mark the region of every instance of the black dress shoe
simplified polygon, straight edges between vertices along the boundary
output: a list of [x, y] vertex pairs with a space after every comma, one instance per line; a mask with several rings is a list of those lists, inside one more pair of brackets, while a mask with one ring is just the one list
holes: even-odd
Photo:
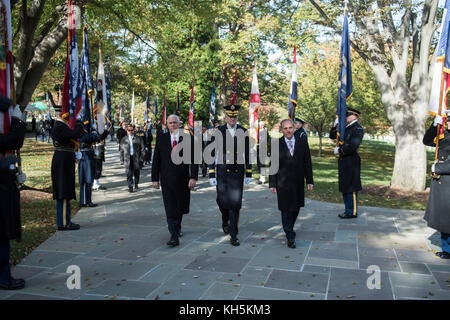
[[129, 193], [133, 193], [133, 188], [131, 187], [129, 187], [128, 191]]
[[178, 237], [182, 237], [183, 235], [184, 234], [180, 231], [178, 234]]
[[172, 239], [174, 238], [170, 239], [167, 243], [168, 246], [173, 247], [178, 246], [179, 244], [179, 240], [177, 239]]
[[343, 219], [346, 219], [357, 218], [357, 214], [355, 215], [348, 213], [343, 213], [341, 214], [340, 214], [337, 216]]
[[13, 279], [7, 284], [0, 284], [0, 289], [7, 290], [15, 290], [24, 288], [25, 284], [25, 283], [24, 279]]
[[105, 190], [108, 188], [101, 185], [98, 189], [99, 190]]
[[89, 207], [97, 207], [98, 205], [91, 202], [92, 203], [90, 203], [84, 206]]
[[227, 225], [222, 225], [223, 232], [226, 234], [229, 234], [229, 226]]
[[288, 239], [287, 246], [290, 248], [296, 248], [296, 244], [295, 241], [289, 241]]
[[86, 207], [86, 204], [81, 204], [78, 206], [82, 207]]
[[450, 253], [443, 251], [441, 252], [436, 252], [435, 255], [442, 259], [450, 259]]
[[230, 243], [234, 246], [239, 246], [240, 244], [239, 240], [236, 238], [232, 238], [230, 241]]
[[80, 225], [79, 224], [71, 223], [69, 225], [61, 227], [58, 227], [58, 230], [61, 231], [67, 231], [76, 230], [80, 229]]
[[134, 185], [136, 186], [134, 187], [136, 190], [139, 189], [138, 185]]

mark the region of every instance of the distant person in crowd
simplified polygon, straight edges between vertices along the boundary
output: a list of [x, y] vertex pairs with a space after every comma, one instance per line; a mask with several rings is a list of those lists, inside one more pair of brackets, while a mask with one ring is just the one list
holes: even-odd
[[298, 216], [300, 208], [304, 206], [304, 200], [305, 196], [304, 192], [306, 179], [308, 191], [313, 191], [313, 171], [309, 146], [307, 140], [300, 137], [294, 134], [294, 125], [292, 120], [286, 119], [281, 122], [281, 126], [283, 135], [279, 140], [279, 149], [278, 153], [279, 161], [279, 169], [277, 173], [269, 176], [269, 188], [272, 193], [277, 194], [278, 204], [278, 208], [281, 212], [282, 225], [287, 239], [287, 246], [290, 248], [296, 248], [294, 226]]
[[114, 125], [115, 127], [115, 123], [114, 119], [111, 119], [111, 123], [110, 136], [110, 141], [113, 142], [114, 140], [115, 129]]
[[305, 137], [303, 138], [308, 139], [307, 133], [305, 127], [304, 128], [305, 121], [300, 118], [296, 117], [295, 120], [294, 125], [295, 131], [295, 135], [301, 137], [299, 138]]
[[[358, 202], [358, 192], [362, 190], [360, 174], [361, 166], [361, 160], [357, 151], [363, 139], [364, 132], [362, 126], [357, 122], [361, 111], [351, 108], [347, 108], [345, 134], [343, 144], [335, 148], [334, 154], [339, 156], [338, 164], [339, 182], [339, 191], [342, 192], [345, 205], [345, 212], [338, 215], [341, 219], [357, 218]], [[337, 121], [336, 121], [330, 132], [329, 139], [337, 139]]]
[[[20, 192], [18, 188], [15, 171], [17, 159], [13, 154], [13, 150], [20, 149], [23, 145], [26, 129], [26, 125], [24, 121], [25, 113], [23, 114], [17, 105], [11, 114], [11, 119], [9, 131], [3, 126], [3, 120], [0, 124], [0, 204], [0, 289], [7, 290], [23, 289], [25, 285], [24, 279], [17, 278], [13, 278], [11, 274], [10, 263], [10, 241], [15, 240], [20, 241], [22, 237], [21, 227], [22, 229], [20, 207]], [[0, 113], [5, 114], [13, 104], [12, 100], [0, 95]]]
[[135, 135], [135, 129], [133, 125], [129, 124], [127, 128], [127, 136], [123, 137], [120, 142], [120, 160], [121, 164], [125, 166], [127, 178], [128, 189], [131, 194], [133, 191], [133, 186], [137, 191], [140, 178], [140, 170], [142, 169], [144, 160], [144, 151], [145, 147], [143, 139]]
[[152, 145], [153, 137], [151, 127], [149, 124], [147, 128], [145, 131], [145, 149], [144, 164], [145, 164], [149, 165], [151, 161], [152, 155]]
[[[439, 147], [437, 159], [431, 169], [432, 174], [429, 197], [428, 203], [424, 218], [428, 226], [440, 232], [441, 234], [441, 251], [435, 253], [438, 258], [445, 259], [450, 259], [450, 112], [448, 112], [447, 121], [447, 127], [443, 135], [439, 137]], [[428, 146], [436, 146], [437, 125], [443, 125], [443, 118], [438, 115], [431, 126], [426, 132], [423, 139], [423, 143]]]
[[[170, 239], [167, 243], [168, 246], [174, 247], [179, 245], [179, 238], [183, 235], [181, 231], [181, 226], [183, 215], [189, 213], [190, 201], [190, 192], [196, 185], [198, 178], [198, 165], [194, 164], [194, 160], [193, 143], [194, 139], [191, 135], [191, 163], [187, 164], [183, 162], [180, 164], [175, 164], [172, 160], [172, 152], [176, 152], [177, 146], [183, 140], [179, 130], [180, 124], [179, 116], [174, 115], [170, 115], [167, 120], [168, 126], [168, 132], [162, 134], [157, 138], [152, 163], [152, 177], [153, 187], [157, 189], [162, 188], [163, 201], [170, 235]], [[180, 152], [185, 152], [185, 148]]]
[[[266, 183], [267, 169], [267, 164], [268, 160], [267, 157], [270, 153], [270, 138], [264, 121], [260, 121], [259, 124], [258, 138], [257, 147], [257, 166], [260, 177], [258, 181], [258, 184], [262, 184]], [[266, 155], [265, 159], [261, 159], [260, 154], [261, 146], [262, 144], [266, 144]]]
[[31, 126], [31, 132], [34, 132], [32, 133], [36, 132], [36, 118], [34, 114], [32, 115]]
[[125, 120], [120, 123], [119, 124], [120, 128], [117, 131], [117, 142], [119, 146], [119, 150], [120, 148], [120, 142], [124, 136], [125, 137], [127, 134], [127, 132], [128, 122]]
[[39, 121], [38, 130], [39, 130], [40, 140], [42, 142], [44, 142], [46, 132], [45, 131], [45, 122], [43, 118], [41, 117]]
[[100, 137], [97, 141], [94, 146], [94, 180], [92, 188], [93, 191], [102, 190], [108, 189], [100, 183], [100, 178], [103, 177], [103, 162], [105, 162], [105, 151], [106, 139], [110, 131], [105, 129], [100, 135]]
[[[208, 144], [208, 134], [207, 130], [205, 126], [202, 126], [202, 152], [203, 152]], [[202, 158], [202, 166], [201, 164], [202, 172], [202, 176], [205, 177], [206, 177], [208, 167], [203, 157]]]

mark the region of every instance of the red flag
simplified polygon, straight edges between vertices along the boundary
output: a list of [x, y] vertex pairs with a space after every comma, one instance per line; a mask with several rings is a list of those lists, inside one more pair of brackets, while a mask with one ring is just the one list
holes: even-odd
[[191, 132], [192, 136], [194, 133], [194, 86], [192, 86], [191, 91], [190, 105], [188, 122], [190, 134]]
[[165, 90], [164, 90], [163, 94], [163, 98], [162, 115], [162, 123], [163, 125], [166, 124], [166, 103], [165, 94]]
[[[2, 0], [0, 4], [1, 5], [0, 12], [0, 31], [2, 35], [0, 45], [0, 56], [2, 59], [0, 62], [0, 95], [7, 97], [14, 101], [13, 82], [12, 50], [11, 35], [11, 9], [9, 0]], [[12, 107], [11, 106], [7, 112], [0, 112], [0, 133], [9, 134], [10, 126], [10, 115], [12, 111]]]

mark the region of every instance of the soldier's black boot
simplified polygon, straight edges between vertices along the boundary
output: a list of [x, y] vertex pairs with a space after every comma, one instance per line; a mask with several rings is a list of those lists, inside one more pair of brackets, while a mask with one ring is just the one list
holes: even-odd
[[435, 255], [440, 258], [443, 259], [450, 259], [450, 253], [443, 251], [441, 252], [437, 252]]

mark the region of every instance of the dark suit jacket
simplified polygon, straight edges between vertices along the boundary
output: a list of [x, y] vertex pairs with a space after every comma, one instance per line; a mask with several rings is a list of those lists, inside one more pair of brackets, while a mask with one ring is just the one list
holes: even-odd
[[[172, 148], [170, 134], [169, 132], [161, 133], [157, 138], [153, 157], [152, 168], [152, 182], [161, 182], [161, 185], [166, 214], [170, 218], [178, 218], [180, 215], [189, 213], [190, 197], [190, 190], [188, 184], [190, 179], [198, 180], [198, 165], [194, 163], [194, 157], [193, 136], [191, 139], [192, 152], [191, 157], [191, 164], [182, 163], [177, 165], [173, 163], [171, 158]], [[180, 134], [180, 139], [183, 137]]]
[[283, 135], [279, 141], [279, 170], [277, 174], [269, 176], [269, 188], [277, 188], [278, 208], [284, 212], [295, 212], [299, 210], [299, 208], [304, 206], [304, 181], [306, 180], [307, 184], [313, 184], [313, 175], [310, 151], [308, 143], [306, 139], [295, 136], [294, 153], [292, 157]]
[[[133, 136], [133, 152], [134, 150], [133, 161], [134, 169], [142, 169], [143, 164], [144, 160], [144, 150], [145, 148], [143, 140], [141, 137]], [[125, 166], [128, 170], [130, 167], [130, 143], [129, 139], [128, 134], [120, 140], [120, 160]]]

